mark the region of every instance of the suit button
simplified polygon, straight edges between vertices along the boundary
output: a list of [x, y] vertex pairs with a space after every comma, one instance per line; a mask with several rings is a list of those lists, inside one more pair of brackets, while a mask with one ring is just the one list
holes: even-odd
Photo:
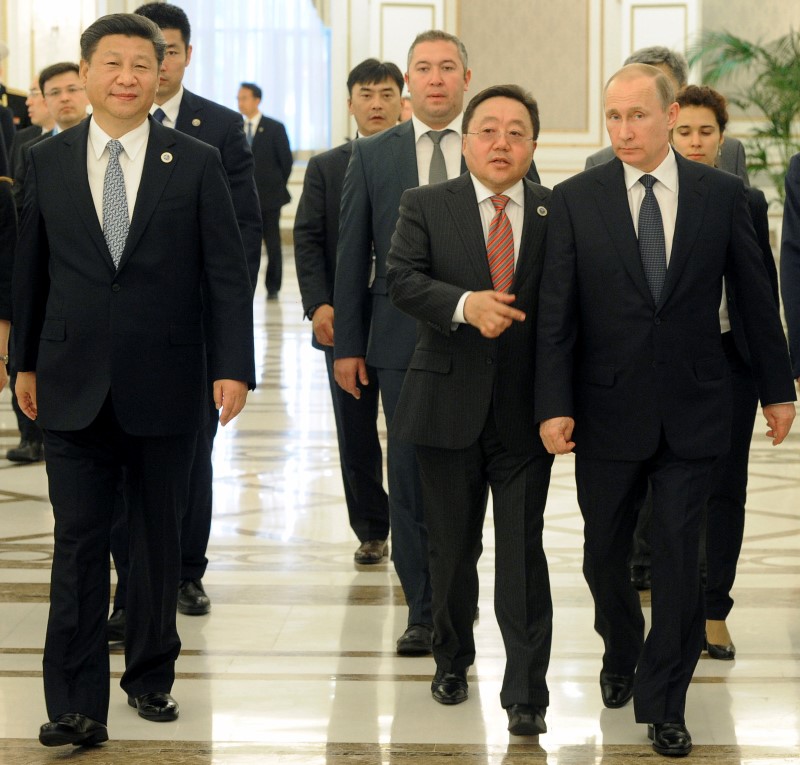
[[658, 326], [659, 325], [661, 324], [661, 320], [659, 317], [655, 317], [654, 322], [654, 324]]
[[118, 283], [114, 283], [112, 286], [112, 291], [117, 292], [121, 291], [121, 287]]
[[494, 362], [492, 358], [486, 358], [486, 365], [493, 365]]

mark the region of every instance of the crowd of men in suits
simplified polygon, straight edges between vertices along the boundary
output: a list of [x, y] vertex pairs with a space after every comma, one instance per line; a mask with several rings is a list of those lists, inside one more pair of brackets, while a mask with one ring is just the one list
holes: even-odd
[[[495, 611], [508, 657], [500, 697], [512, 735], [545, 734], [553, 607], [541, 533], [553, 457], [574, 452], [578, 499], [585, 526], [584, 573], [595, 603], [595, 626], [604, 643], [600, 688], [605, 707], [633, 706], [657, 753], [683, 757], [693, 748], [685, 717], [686, 692], [704, 642], [698, 544], [712, 467], [730, 442], [730, 384], [717, 317], [724, 277], [734, 279], [753, 373], [773, 444], [781, 443], [792, 425], [799, 351], [790, 358], [739, 177], [684, 160], [669, 148], [679, 82], [654, 61], [632, 60], [610, 78], [603, 93], [611, 154], [587, 161], [587, 170], [550, 190], [540, 184], [533, 159], [541, 123], [536, 99], [517, 85], [492, 85], [463, 105], [471, 78], [466, 47], [454, 35], [431, 29], [412, 41], [404, 78], [397, 66], [369, 58], [351, 71], [346, 87], [359, 138], [310, 160], [295, 223], [295, 254], [304, 314], [312, 322], [313, 342], [326, 356], [350, 524], [359, 541], [355, 562], [374, 565], [387, 555], [390, 528], [394, 563], [408, 606], [407, 627], [396, 643], [399, 656], [434, 655], [433, 699], [454, 706], [469, 699], [483, 524], [491, 490], [495, 533]], [[268, 251], [267, 298], [276, 298], [281, 282], [278, 218], [292, 161], [285, 129], [258, 111], [262, 93], [255, 83], [241, 83], [238, 114], [186, 90], [181, 83], [192, 54], [189, 20], [177, 6], [150, 2], [133, 13], [98, 18], [81, 36], [81, 63], [44, 69], [27, 105], [38, 132], [18, 151], [21, 217], [11, 309], [0, 299], [0, 343], [13, 312], [16, 401], [44, 445], [56, 525], [50, 608], [43, 664], [48, 719], [38, 735], [44, 746], [100, 744], [108, 739], [108, 638], [124, 640], [126, 667], [120, 684], [141, 718], [164, 723], [178, 719], [178, 704], [170, 694], [180, 645], [175, 614], [206, 615], [211, 605], [203, 586], [212, 506], [211, 452], [218, 423], [227, 424], [241, 411], [254, 381], [252, 305], [263, 239]], [[800, 336], [800, 163], [795, 157], [787, 178], [784, 293], [792, 349]], [[650, 486], [652, 626], [648, 636], [629, 567], [634, 528]], [[387, 495], [376, 423], [380, 398], [388, 426]], [[107, 623], [109, 551], [119, 576], [112, 614]], [[56, 126], [52, 137], [35, 105], [41, 97]], [[399, 122], [404, 82], [412, 108], [411, 120]], [[259, 155], [272, 172], [259, 180]]]

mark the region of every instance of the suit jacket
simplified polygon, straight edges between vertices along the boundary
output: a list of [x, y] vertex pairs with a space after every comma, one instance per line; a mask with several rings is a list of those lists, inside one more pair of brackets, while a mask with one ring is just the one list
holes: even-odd
[[262, 236], [260, 209], [254, 181], [254, 160], [243, 132], [241, 114], [184, 89], [175, 129], [214, 147], [219, 150], [230, 188], [239, 229], [247, 259], [251, 284], [254, 291], [258, 281], [258, 272], [260, 264]]
[[800, 152], [791, 158], [785, 179], [785, 197], [780, 258], [781, 279], [780, 284], [784, 307], [784, 313], [787, 325], [794, 378], [800, 378]]
[[52, 132], [42, 133], [39, 129], [39, 133], [19, 147], [17, 154], [16, 163], [12, 169], [14, 181], [13, 190], [17, 212], [20, 216], [22, 211], [25, 193], [25, 183], [29, 162], [29, 153], [31, 147], [52, 136]]
[[[718, 164], [719, 169], [731, 173], [740, 177], [746, 185], [750, 185], [747, 170], [745, 152], [742, 144], [738, 139], [726, 136], [722, 146]], [[607, 146], [591, 155], [586, 160], [585, 169], [605, 163], [613, 159], [615, 155], [611, 147]]]
[[[343, 181], [352, 150], [352, 141], [316, 156], [309, 160], [305, 175], [303, 192], [296, 211], [294, 229], [294, 249], [297, 274], [304, 315], [311, 308], [325, 303], [333, 305], [336, 253], [339, 231], [339, 218]], [[321, 348], [312, 334], [312, 345]]]
[[23, 148], [26, 144], [42, 135], [42, 130], [40, 126], [31, 125], [31, 126], [17, 130], [9, 150], [9, 172], [16, 181], [15, 172], [18, 164], [21, 160], [21, 156]]
[[535, 354], [535, 334], [540, 279], [543, 262], [549, 190], [525, 180], [524, 218], [519, 255], [510, 292], [516, 296], [515, 306], [526, 313], [525, 322], [515, 322], [495, 340], [483, 337], [477, 329], [464, 323], [451, 330], [451, 319], [461, 296], [468, 290], [492, 290], [492, 283], [478, 204], [469, 172], [447, 183], [410, 189], [403, 194], [399, 218], [389, 254], [387, 278], [393, 304], [416, 319], [416, 342], [394, 419], [394, 436], [416, 444], [449, 449], [463, 449], [478, 440], [491, 410], [501, 439], [509, 450], [522, 455], [546, 453], [537, 437], [533, 397], [530, 392]]
[[745, 190], [740, 178], [676, 156], [679, 178], [678, 208], [671, 256], [659, 305], [655, 305], [645, 278], [625, 188], [623, 164], [617, 159], [576, 176], [555, 187], [549, 215], [547, 250], [540, 303], [535, 393], [537, 421], [559, 416], [574, 416], [576, 452], [589, 457], [617, 460], [644, 460], [655, 452], [663, 432], [672, 451], [681, 458], [694, 459], [718, 455], [729, 447], [731, 398], [729, 368], [722, 349], [718, 314], [723, 274], [736, 281], [738, 311], [741, 316], [752, 368], [763, 406], [796, 399], [782, 327], [747, 206]]
[[255, 177], [261, 209], [267, 210], [279, 208], [288, 203], [291, 199], [287, 186], [292, 167], [293, 159], [287, 134], [284, 125], [280, 122], [262, 115], [252, 141], [252, 150], [255, 162]]
[[[223, 167], [216, 149], [151, 120], [142, 176], [127, 240], [118, 269], [114, 267], [92, 199], [86, 170], [89, 120], [33, 147], [14, 275], [14, 327], [19, 371], [37, 371], [38, 419], [43, 429], [82, 430], [94, 420], [109, 392], [121, 427], [131, 435], [160, 436], [196, 431], [207, 418], [206, 343], [212, 351], [211, 379], [235, 379], [254, 384], [252, 301], [246, 262]], [[204, 304], [210, 316], [208, 336], [204, 336], [203, 319]]]
[[0, 180], [0, 320], [11, 320], [12, 316], [11, 304], [12, 278], [14, 254], [17, 238], [17, 218], [13, 200], [11, 184], [6, 180]]

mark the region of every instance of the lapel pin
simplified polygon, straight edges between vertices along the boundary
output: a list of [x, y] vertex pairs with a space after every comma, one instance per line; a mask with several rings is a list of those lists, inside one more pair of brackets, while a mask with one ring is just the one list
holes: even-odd
[[537, 208], [537, 212], [541, 217], [547, 216], [548, 212], [547, 208], [543, 206], [538, 206]]
[[201, 124], [201, 120], [198, 118], [194, 118], [191, 124], [196, 127], [200, 126]]
[[162, 153], [160, 158], [163, 163], [170, 163], [173, 159], [173, 155], [169, 152], [166, 152]]

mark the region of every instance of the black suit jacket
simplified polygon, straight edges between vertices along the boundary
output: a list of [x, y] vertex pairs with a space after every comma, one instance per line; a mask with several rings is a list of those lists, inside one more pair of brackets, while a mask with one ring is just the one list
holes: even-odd
[[291, 200], [287, 187], [293, 161], [288, 137], [284, 125], [280, 122], [262, 115], [252, 141], [252, 150], [255, 162], [255, 179], [262, 210], [267, 210], [280, 208]]
[[262, 233], [260, 209], [254, 183], [254, 166], [253, 157], [244, 135], [241, 117], [239, 113], [184, 89], [175, 129], [217, 148], [220, 153], [230, 188], [239, 229], [247, 259], [252, 289], [256, 288], [261, 256]]
[[17, 212], [21, 215], [25, 194], [25, 183], [29, 162], [29, 153], [31, 147], [52, 136], [52, 132], [42, 133], [40, 129], [38, 134], [18, 147], [16, 162], [12, 170], [14, 181], [13, 190]]
[[781, 279], [780, 284], [789, 339], [794, 379], [800, 378], [800, 152], [791, 158], [785, 179], [785, 197], [780, 258]]
[[560, 416], [574, 416], [576, 452], [589, 457], [617, 460], [644, 460], [655, 452], [663, 432], [672, 451], [680, 458], [697, 459], [725, 452], [730, 440], [731, 393], [728, 365], [722, 349], [718, 314], [723, 274], [736, 282], [737, 304], [762, 405], [795, 400], [784, 335], [740, 178], [676, 156], [679, 178], [678, 208], [671, 257], [659, 305], [655, 305], [644, 275], [626, 192], [622, 163], [617, 159], [571, 178], [553, 189], [540, 305], [535, 389], [537, 421]]
[[42, 135], [42, 129], [38, 126], [33, 125], [16, 131], [9, 152], [9, 171], [12, 177], [16, 180], [15, 171], [20, 161], [23, 148], [29, 142]]
[[525, 180], [524, 220], [519, 255], [510, 292], [517, 297], [513, 305], [526, 313], [525, 322], [515, 322], [496, 339], [487, 339], [475, 328], [464, 323], [451, 330], [451, 319], [463, 292], [493, 289], [479, 209], [471, 176], [467, 173], [447, 183], [410, 189], [402, 195], [399, 218], [389, 254], [387, 278], [393, 304], [416, 319], [416, 342], [394, 419], [395, 437], [420, 445], [459, 450], [477, 442], [491, 410], [499, 435], [508, 450], [520, 454], [545, 454], [542, 443], [535, 435], [534, 397], [530, 393], [535, 353], [535, 337], [541, 273], [543, 263], [549, 190]]
[[[224, 171], [217, 150], [151, 120], [143, 171], [126, 244], [118, 270], [114, 267], [99, 222], [87, 179], [87, 147], [89, 120], [32, 148], [14, 278], [14, 326], [19, 371], [37, 371], [38, 421], [43, 428], [66, 431], [83, 429], [94, 420], [109, 392], [121, 427], [131, 435], [160, 436], [196, 431], [207, 418], [206, 343], [215, 367], [209, 371], [211, 379], [235, 379], [254, 385], [252, 301], [246, 262]], [[204, 303], [210, 318], [208, 335], [204, 337], [203, 318]]]

